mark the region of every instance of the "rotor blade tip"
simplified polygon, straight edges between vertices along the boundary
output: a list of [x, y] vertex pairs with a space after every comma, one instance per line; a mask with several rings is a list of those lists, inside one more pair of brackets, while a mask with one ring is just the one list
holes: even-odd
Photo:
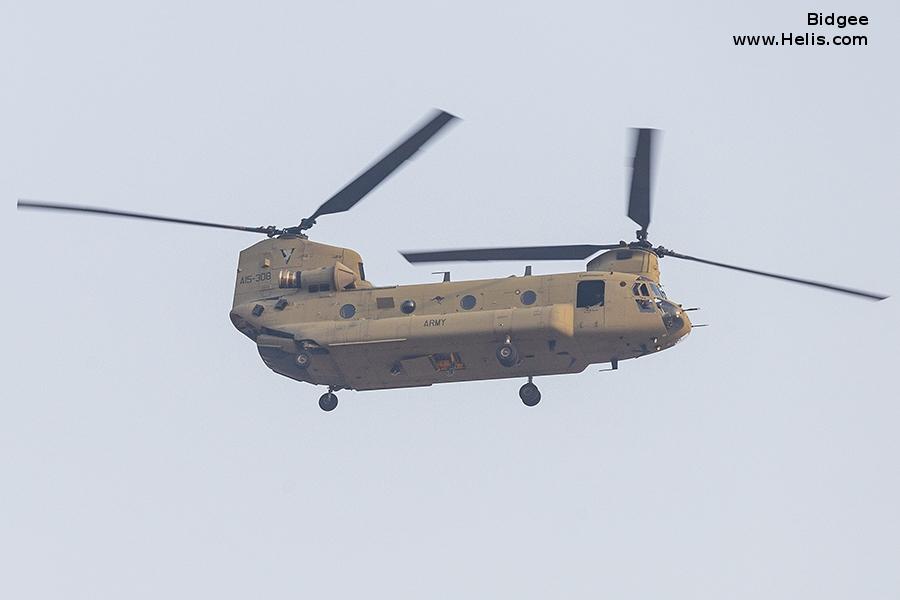
[[434, 110], [437, 115], [446, 115], [451, 121], [454, 120], [459, 120], [460, 118], [456, 115], [445, 110], [439, 108], [435, 108]]

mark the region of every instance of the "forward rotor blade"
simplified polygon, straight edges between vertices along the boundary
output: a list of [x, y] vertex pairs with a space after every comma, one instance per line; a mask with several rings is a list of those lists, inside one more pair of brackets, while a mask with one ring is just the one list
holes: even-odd
[[411, 252], [400, 252], [405, 259], [412, 263], [478, 261], [563, 260], [582, 260], [602, 250], [620, 248], [623, 244], [612, 244], [608, 245], [573, 245], [489, 248], [421, 251]]
[[320, 206], [308, 220], [313, 221], [320, 216], [347, 211], [387, 178], [418, 151], [446, 125], [458, 117], [441, 110], [435, 112], [431, 119], [404, 140], [355, 179]]
[[149, 214], [85, 206], [42, 202], [26, 200], [18, 200], [17, 209], [25, 209], [48, 210], [84, 213], [148, 220], [172, 223], [234, 230], [272, 235], [277, 235], [280, 231], [273, 226], [267, 227], [250, 227], [216, 223], [176, 218]]
[[843, 293], [878, 301], [888, 298], [886, 295], [848, 288], [840, 286], [804, 279], [798, 278], [736, 266], [678, 253], [664, 248], [657, 248], [656, 251], [658, 255], [688, 260], [729, 269], [777, 279]]
[[628, 216], [644, 230], [648, 229], [651, 219], [651, 205], [652, 145], [656, 130], [644, 128], [635, 130], [635, 150], [632, 165], [632, 173], [629, 197]]

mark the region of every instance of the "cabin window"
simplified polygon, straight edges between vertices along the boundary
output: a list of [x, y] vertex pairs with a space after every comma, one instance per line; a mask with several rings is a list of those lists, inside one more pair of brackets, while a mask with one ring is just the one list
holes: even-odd
[[461, 308], [465, 310], [470, 310], [475, 307], [477, 302], [476, 298], [472, 295], [466, 295], [461, 298], [460, 303]]
[[531, 290], [527, 290], [520, 295], [520, 300], [523, 305], [529, 306], [535, 303], [537, 296], [535, 292]]
[[416, 308], [416, 303], [412, 300], [406, 300], [401, 303], [400, 308], [401, 312], [405, 314], [410, 314], [414, 312]]
[[352, 318], [356, 313], [356, 309], [354, 305], [350, 304], [346, 304], [341, 307], [339, 312], [341, 317], [347, 319]]
[[389, 309], [394, 308], [395, 304], [393, 297], [376, 297], [376, 305], [378, 309]]
[[362, 262], [358, 262], [358, 270], [360, 278], [360, 279], [364, 280], [366, 279], [365, 275], [364, 266]]
[[577, 288], [577, 292], [576, 307], [583, 308], [598, 306], [603, 306], [605, 294], [605, 282], [602, 280], [579, 281]]

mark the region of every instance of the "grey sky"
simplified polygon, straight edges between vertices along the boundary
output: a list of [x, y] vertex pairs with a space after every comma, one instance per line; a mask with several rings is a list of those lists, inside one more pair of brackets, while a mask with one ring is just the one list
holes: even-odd
[[[379, 2], [375, 3], [5, 3], [0, 14], [0, 190], [4, 203], [6, 353], [0, 420], [0, 595], [11, 598], [326, 597], [896, 598], [900, 593], [897, 360], [898, 93], [898, 6], [885, 1], [823, 6], [800, 2], [588, 3]], [[251, 225], [295, 224], [413, 126], [433, 106], [458, 114], [462, 121], [350, 213], [321, 218], [313, 237], [362, 252], [369, 278], [380, 284], [432, 280], [431, 268], [406, 265], [396, 249], [478, 245], [604, 242], [632, 236], [635, 226], [624, 217], [626, 126], [663, 128], [651, 239], [681, 252], [893, 294], [876, 303], [665, 259], [662, 280], [673, 299], [701, 309], [694, 321], [711, 324], [669, 352], [622, 364], [618, 372], [541, 379], [543, 401], [535, 410], [522, 407], [514, 380], [342, 395], [339, 410], [324, 415], [315, 402], [321, 390], [273, 375], [228, 320], [237, 253], [258, 239], [248, 234], [97, 218], [15, 212], [16, 197], [89, 204]], [[734, 48], [732, 34], [805, 32], [808, 9], [869, 15], [868, 47]], [[518, 273], [522, 264], [451, 265], [454, 279]], [[535, 264], [535, 273], [582, 270], [580, 263]]]

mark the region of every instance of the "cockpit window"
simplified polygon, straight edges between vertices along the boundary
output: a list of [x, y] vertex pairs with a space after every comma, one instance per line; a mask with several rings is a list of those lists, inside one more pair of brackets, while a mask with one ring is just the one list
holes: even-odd
[[656, 298], [667, 299], [667, 297], [661, 286], [653, 283], [643, 283], [639, 282], [634, 283], [632, 291], [634, 296], [652, 297]]
[[577, 288], [577, 296], [576, 307], [583, 308], [598, 306], [603, 306], [605, 298], [605, 282], [602, 280], [579, 281]]
[[656, 312], [656, 307], [653, 301], [648, 299], [638, 298], [636, 302], [638, 309], [642, 312], [652, 313]]
[[641, 296], [648, 297], [651, 295], [649, 294], [647, 284], [643, 284], [638, 282], [633, 285], [633, 294], [636, 296]]

